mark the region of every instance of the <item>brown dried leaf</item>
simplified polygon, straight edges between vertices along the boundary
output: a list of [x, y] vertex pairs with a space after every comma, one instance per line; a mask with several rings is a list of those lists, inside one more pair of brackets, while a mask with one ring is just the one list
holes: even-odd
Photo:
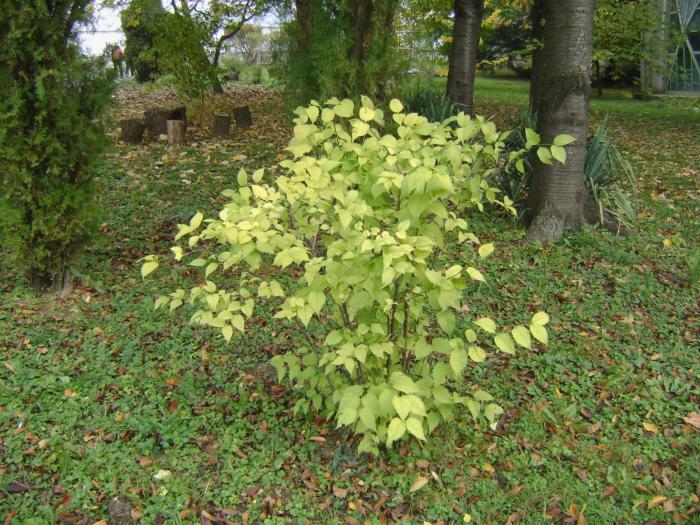
[[685, 422], [694, 427], [700, 429], [700, 413], [691, 413], [686, 417], [681, 418], [685, 421]]
[[410, 493], [416, 492], [422, 488], [428, 483], [429, 479], [425, 477], [421, 476], [418, 476], [414, 481], [409, 490]]

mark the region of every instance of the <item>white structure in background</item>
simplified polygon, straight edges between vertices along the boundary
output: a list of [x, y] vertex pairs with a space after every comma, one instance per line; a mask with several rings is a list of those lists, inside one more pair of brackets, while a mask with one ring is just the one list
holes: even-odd
[[645, 61], [642, 65], [642, 88], [655, 93], [682, 93], [700, 96], [700, 0], [657, 0], [658, 9], [663, 21], [659, 32], [646, 35], [646, 42], [651, 52], [657, 56], [656, 60]]

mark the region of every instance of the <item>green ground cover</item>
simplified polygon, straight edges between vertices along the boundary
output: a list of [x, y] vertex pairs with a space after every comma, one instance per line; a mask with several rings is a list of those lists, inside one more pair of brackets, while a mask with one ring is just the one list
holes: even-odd
[[[101, 173], [103, 216], [100, 239], [78, 266], [83, 282], [70, 299], [34, 298], [9, 268], [0, 273], [0, 518], [7, 524], [89, 523], [108, 518], [108, 504], [115, 495], [126, 496], [139, 523], [280, 523], [464, 523], [467, 513], [476, 524], [588, 523], [592, 524], [693, 523], [700, 519], [700, 430], [683, 419], [700, 411], [700, 114], [691, 103], [593, 100], [594, 121], [609, 110], [612, 136], [629, 156], [640, 179], [634, 193], [640, 216], [636, 233], [623, 239], [590, 228], [549, 247], [522, 244], [523, 229], [495, 217], [475, 219], [474, 230], [480, 238], [495, 241], [498, 251], [481, 266], [487, 279], [470, 302], [483, 313], [507, 320], [531, 307], [550, 312], [550, 347], [513, 356], [489, 354], [489, 365], [468, 370], [469, 381], [492, 393], [507, 410], [496, 431], [475, 423], [465, 413], [424, 445], [410, 441], [378, 458], [355, 455], [355, 444], [325, 421], [293, 416], [294, 393], [277, 385], [268, 358], [299, 343], [299, 330], [262, 315], [251, 333], [227, 345], [216, 332], [188, 325], [185, 318], [153, 310], [154, 296], [167, 287], [158, 279], [141, 281], [137, 260], [148, 253], [167, 253], [177, 223], [186, 221], [197, 210], [211, 213], [224, 203], [219, 191], [234, 186], [238, 169], [273, 165], [289, 132], [272, 101], [252, 107], [268, 114], [248, 133], [225, 143], [205, 140], [177, 149], [158, 144], [112, 148]], [[522, 109], [528, 93], [521, 82], [480, 78], [477, 87], [477, 110], [505, 124]]]

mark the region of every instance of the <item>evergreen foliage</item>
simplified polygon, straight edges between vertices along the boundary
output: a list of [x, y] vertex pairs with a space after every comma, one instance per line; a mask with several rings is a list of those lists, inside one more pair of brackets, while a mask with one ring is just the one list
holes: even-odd
[[58, 1], [35, 0], [8, 4], [0, 25], [3, 36], [0, 59], [4, 66], [0, 71], [0, 166], [0, 240], [10, 263], [27, 275], [37, 287], [45, 287], [62, 272], [77, 252], [91, 237], [95, 227], [94, 175], [95, 163], [105, 142], [100, 116], [108, 101], [112, 86], [112, 72], [104, 70], [98, 62], [82, 58], [75, 42], [75, 27], [86, 19], [89, 0], [64, 0]]
[[135, 76], [137, 81], [144, 82], [153, 80], [159, 73], [158, 56], [154, 47], [154, 43], [156, 36], [156, 27], [164, 16], [165, 12], [159, 0], [131, 0], [128, 5], [121, 13], [122, 28], [126, 37], [125, 48], [125, 58], [127, 67]]
[[354, 96], [358, 93], [365, 93], [376, 99], [386, 99], [391, 83], [404, 68], [400, 57], [396, 50], [396, 34], [393, 23], [398, 6], [396, 1], [366, 2], [369, 7], [369, 18], [363, 22], [358, 20], [357, 3], [347, 0], [307, 0], [305, 14], [297, 13], [296, 19], [285, 26], [278, 40], [274, 55], [279, 71], [277, 76], [284, 79], [287, 98], [291, 105], [304, 104], [314, 98], [323, 99], [333, 96]]

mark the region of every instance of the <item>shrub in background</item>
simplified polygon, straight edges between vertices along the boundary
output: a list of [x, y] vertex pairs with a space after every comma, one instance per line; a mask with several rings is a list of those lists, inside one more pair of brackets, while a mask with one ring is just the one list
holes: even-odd
[[[512, 355], [518, 345], [529, 349], [533, 338], [547, 344], [546, 313], [522, 314], [520, 324], [499, 330], [494, 320], [478, 314], [480, 306], [469, 301], [470, 294], [485, 278], [476, 266], [495, 249], [470, 232], [465, 210], [483, 210], [483, 202], [494, 203], [512, 211], [511, 203], [488, 184], [489, 174], [502, 162], [515, 163], [524, 150], [502, 158], [505, 134], [498, 133], [493, 123], [460, 114], [438, 124], [414, 113], [405, 113], [399, 100], [391, 100], [389, 117], [396, 125], [394, 133], [385, 133], [385, 113], [364, 96], [359, 108], [350, 100], [333, 99], [297, 109], [293, 139], [287, 149], [292, 158], [279, 163], [286, 172], [265, 183], [263, 170], [238, 175], [239, 189], [222, 192], [230, 200], [215, 218], [206, 219], [200, 212], [180, 228], [172, 251], [176, 262], [202, 269], [203, 283], [187, 290], [180, 288], [156, 300], [156, 307], [168, 306], [171, 311], [188, 302], [195, 308], [191, 321], [218, 328], [227, 340], [244, 331], [258, 309], [274, 312], [274, 317], [298, 324], [309, 345], [273, 358], [280, 380], [288, 380], [300, 395], [294, 410], [319, 412], [362, 436], [358, 451], [375, 453], [409, 434], [422, 441], [441, 423], [453, 420], [457, 407], [465, 406], [473, 417], [494, 424], [502, 410], [487, 392], [464, 385], [466, 369], [485, 360], [488, 346]], [[141, 270], [145, 277], [161, 264], [157, 256], [148, 256]], [[312, 322], [326, 332], [324, 339], [313, 340], [305, 330]], [[460, 246], [459, 264], [449, 263], [453, 246]], [[468, 324], [458, 331], [458, 315]], [[297, 283], [279, 277], [292, 274]]]
[[184, 16], [172, 13], [167, 13], [159, 19], [157, 26], [154, 47], [158, 57], [158, 63], [162, 71], [173, 76], [173, 86], [178, 94], [186, 99], [198, 99], [202, 100], [205, 95], [217, 82], [217, 70], [210, 62], [206, 52], [209, 41], [209, 29], [206, 22], [194, 16]]
[[[334, 95], [353, 96], [358, 93], [364, 93], [378, 99], [386, 99], [391, 90], [391, 85], [401, 71], [405, 71], [402, 57], [396, 50], [396, 33], [394, 22], [399, 6], [397, 0], [374, 2], [368, 18], [363, 24], [357, 19], [358, 3], [350, 0], [307, 0], [298, 4], [305, 6], [303, 10], [297, 10], [296, 19], [284, 25], [282, 30], [274, 38], [272, 45], [272, 56], [277, 68], [272, 75], [284, 81], [286, 98], [292, 108], [299, 104], [306, 104], [312, 99], [324, 99]], [[359, 26], [363, 27], [362, 36], [357, 35]]]
[[160, 0], [130, 0], [128, 4], [121, 12], [121, 23], [125, 36], [125, 61], [128, 70], [134, 74], [137, 81], [142, 82], [154, 80], [159, 74], [158, 57], [154, 45], [158, 25], [165, 13]]
[[0, 239], [11, 264], [26, 275], [37, 288], [44, 288], [53, 283], [60, 286], [68, 264], [95, 231], [94, 168], [105, 141], [100, 117], [108, 102], [113, 85], [113, 71], [105, 71], [102, 64], [81, 58], [75, 39], [76, 26], [87, 19], [86, 2], [77, 0], [50, 3], [42, 1], [11, 3], [7, 6], [0, 27], [3, 36], [0, 50], [2, 95], [0, 101]]

